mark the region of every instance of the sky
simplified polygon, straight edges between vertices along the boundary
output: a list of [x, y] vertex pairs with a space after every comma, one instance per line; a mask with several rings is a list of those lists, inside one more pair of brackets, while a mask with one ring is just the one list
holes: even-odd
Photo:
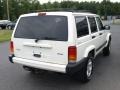
[[[68, 1], [66, 0], [39, 0], [41, 4], [46, 3], [49, 1], [52, 2], [57, 1], [59, 2], [64, 1]], [[103, 0], [68, 0], [71, 1], [97, 1], [101, 2]], [[120, 0], [111, 0], [109, 1], [116, 2], [120, 2]]]

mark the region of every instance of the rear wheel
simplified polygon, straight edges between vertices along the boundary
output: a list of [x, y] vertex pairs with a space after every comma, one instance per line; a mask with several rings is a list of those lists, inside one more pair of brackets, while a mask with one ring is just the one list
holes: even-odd
[[11, 30], [13, 28], [10, 26], [8, 26], [8, 29]]
[[89, 56], [86, 62], [84, 68], [83, 66], [82, 70], [81, 70], [75, 74], [77, 74], [77, 76], [75, 76], [77, 80], [79, 80], [84, 83], [89, 82], [87, 81], [91, 80], [93, 71], [93, 63], [94, 59], [93, 59], [92, 55], [89, 55]]

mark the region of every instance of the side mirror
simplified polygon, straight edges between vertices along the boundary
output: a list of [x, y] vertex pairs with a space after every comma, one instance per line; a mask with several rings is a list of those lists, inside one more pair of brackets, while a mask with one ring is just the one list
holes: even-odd
[[110, 30], [110, 26], [109, 25], [105, 25], [104, 28], [106, 30]]

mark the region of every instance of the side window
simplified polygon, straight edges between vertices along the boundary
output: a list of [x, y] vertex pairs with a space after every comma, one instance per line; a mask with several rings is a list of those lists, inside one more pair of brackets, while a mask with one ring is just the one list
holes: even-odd
[[82, 36], [88, 35], [89, 33], [88, 25], [87, 20], [85, 16], [76, 16], [75, 18], [77, 31], [77, 36], [78, 38]]
[[99, 17], [96, 17], [97, 22], [99, 30], [102, 31], [100, 30], [104, 30], [103, 25]]
[[92, 33], [97, 32], [97, 27], [96, 22], [94, 17], [88, 17], [88, 18], [90, 25], [91, 31]]

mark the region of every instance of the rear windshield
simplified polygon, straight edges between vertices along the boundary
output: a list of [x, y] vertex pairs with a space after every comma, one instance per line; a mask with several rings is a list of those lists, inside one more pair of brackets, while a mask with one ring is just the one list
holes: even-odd
[[45, 16], [37, 16], [23, 17], [21, 18], [16, 29], [14, 37], [17, 38], [33, 39], [48, 40], [64, 41], [67, 41], [68, 39], [68, 24], [67, 17], [65, 16], [54, 16], [49, 15]]

